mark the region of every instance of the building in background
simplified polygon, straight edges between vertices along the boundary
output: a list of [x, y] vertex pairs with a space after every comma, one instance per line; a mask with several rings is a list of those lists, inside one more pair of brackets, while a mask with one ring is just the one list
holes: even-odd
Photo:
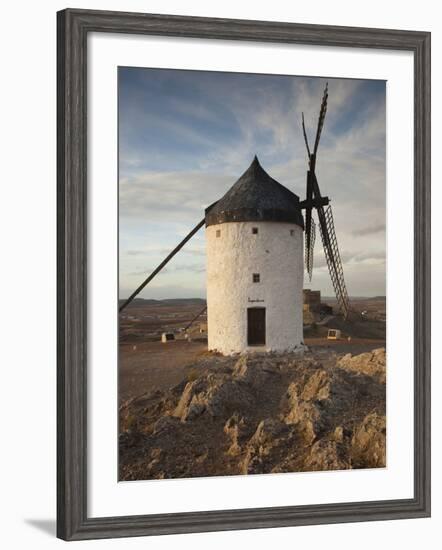
[[318, 290], [303, 289], [303, 311], [313, 313], [319, 313], [321, 308], [321, 292]]

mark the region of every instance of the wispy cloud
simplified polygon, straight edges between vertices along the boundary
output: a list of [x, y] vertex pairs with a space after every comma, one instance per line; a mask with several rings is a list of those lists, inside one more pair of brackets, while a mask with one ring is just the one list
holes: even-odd
[[204, 216], [204, 209], [219, 198], [220, 194], [232, 183], [231, 178], [218, 174], [202, 172], [154, 172], [142, 171], [137, 175], [121, 178], [119, 189], [120, 216], [123, 221], [126, 217], [132, 220], [139, 218], [148, 221], [160, 220], [167, 221], [194, 222], [195, 226]]
[[380, 223], [382, 224], [378, 224], [371, 226], [366, 227], [353, 231], [354, 236], [363, 236], [372, 235], [380, 233], [384, 233], [386, 229], [386, 227], [385, 223]]

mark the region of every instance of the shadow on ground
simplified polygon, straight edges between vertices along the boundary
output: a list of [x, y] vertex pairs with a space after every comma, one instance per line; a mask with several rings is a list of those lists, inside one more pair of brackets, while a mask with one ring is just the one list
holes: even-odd
[[47, 534], [52, 536], [56, 536], [56, 519], [24, 519], [25, 523]]

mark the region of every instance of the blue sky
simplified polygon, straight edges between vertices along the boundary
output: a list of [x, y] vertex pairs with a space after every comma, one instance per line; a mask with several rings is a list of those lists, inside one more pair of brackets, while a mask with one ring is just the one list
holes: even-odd
[[[307, 160], [300, 122], [303, 110], [311, 143], [314, 139], [319, 107], [326, 80], [321, 78], [136, 68], [119, 68], [119, 109], [120, 297], [126, 297], [204, 216], [204, 208], [221, 197], [247, 168], [256, 153], [265, 170], [274, 178], [303, 198], [305, 194]], [[329, 79], [328, 110], [318, 152], [317, 174], [322, 193], [331, 198], [349, 295], [385, 295], [385, 82]], [[205, 253], [204, 230], [201, 230], [140, 295], [147, 298], [205, 297]], [[305, 282], [305, 287], [317, 289], [328, 295], [333, 294], [318, 234], [312, 283]]]

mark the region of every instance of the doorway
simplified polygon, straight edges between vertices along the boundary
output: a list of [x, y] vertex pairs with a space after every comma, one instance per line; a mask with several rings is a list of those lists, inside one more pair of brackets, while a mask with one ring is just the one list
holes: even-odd
[[247, 344], [250, 346], [256, 346], [265, 345], [266, 341], [266, 333], [265, 308], [261, 307], [257, 308], [247, 308]]

